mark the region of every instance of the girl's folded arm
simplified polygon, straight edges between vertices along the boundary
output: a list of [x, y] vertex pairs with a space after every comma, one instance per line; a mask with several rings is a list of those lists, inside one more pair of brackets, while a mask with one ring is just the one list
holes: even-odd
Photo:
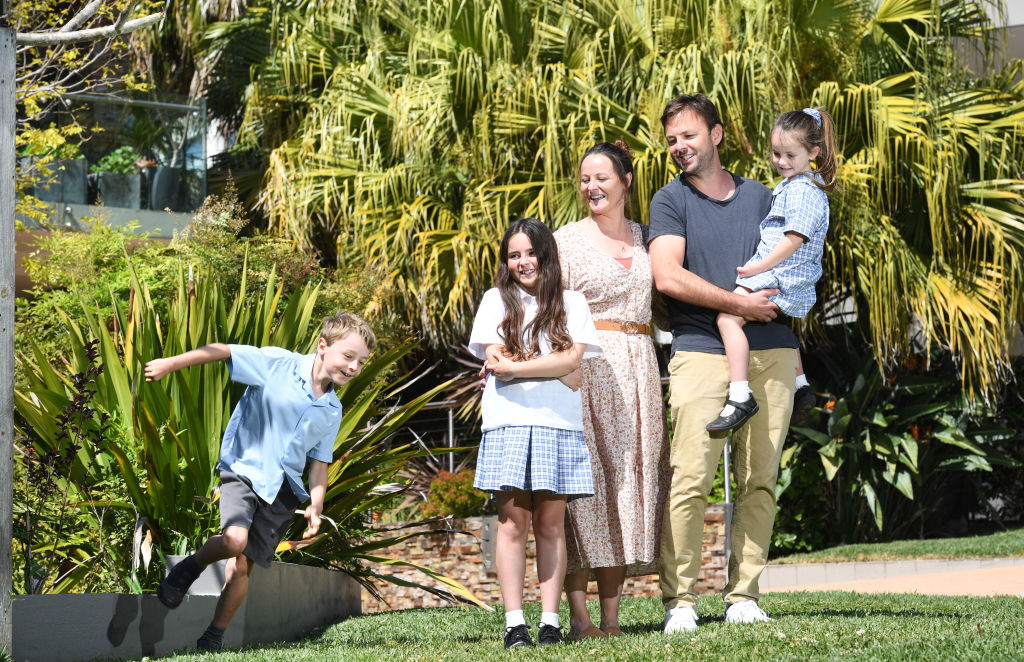
[[514, 362], [504, 356], [498, 357], [496, 361], [487, 363], [487, 369], [491, 370], [498, 378], [505, 381], [516, 378], [528, 379], [533, 378], [559, 378], [572, 372], [579, 367], [585, 350], [585, 343], [574, 343], [569, 349], [559, 352], [555, 352], [521, 362]]

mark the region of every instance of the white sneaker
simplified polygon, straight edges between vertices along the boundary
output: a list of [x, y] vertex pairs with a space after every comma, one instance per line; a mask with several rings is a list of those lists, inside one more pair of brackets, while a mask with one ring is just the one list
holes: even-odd
[[679, 632], [693, 632], [697, 630], [697, 615], [693, 608], [688, 606], [678, 606], [666, 611], [663, 627], [664, 634], [671, 634]]
[[767, 622], [772, 620], [758, 605], [756, 601], [752, 600], [744, 600], [728, 606], [725, 616], [726, 623], [734, 623], [749, 624], [757, 622]]

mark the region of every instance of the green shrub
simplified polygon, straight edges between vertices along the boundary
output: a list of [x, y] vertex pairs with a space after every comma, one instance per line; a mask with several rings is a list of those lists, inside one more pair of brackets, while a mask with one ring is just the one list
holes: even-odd
[[808, 419], [792, 427], [783, 455], [777, 491], [780, 495], [773, 554], [801, 551], [839, 544], [928, 537], [959, 533], [950, 526], [965, 526], [969, 515], [986, 511], [991, 492], [984, 483], [995, 467], [1021, 465], [1001, 450], [1015, 433], [1000, 422], [999, 411], [969, 400], [959, 380], [955, 362], [948, 354], [937, 350], [930, 356], [913, 356], [887, 375], [879, 372], [871, 347], [844, 329], [836, 329], [830, 345], [812, 355], [809, 363], [820, 363], [818, 390], [824, 392], [824, 405], [813, 410]]
[[[318, 283], [321, 290], [312, 315], [319, 319], [340, 308], [359, 313], [371, 323], [383, 347], [395, 346], [409, 334], [393, 310], [378, 306], [390, 284], [372, 265], [345, 271], [325, 269], [311, 256], [287, 242], [265, 234], [239, 238], [248, 221], [230, 190], [226, 196], [208, 198], [184, 231], [169, 242], [133, 234], [137, 226], [113, 228], [101, 219], [83, 219], [87, 232], [52, 231], [40, 234], [35, 251], [25, 262], [26, 272], [35, 285], [27, 297], [17, 299], [16, 342], [23, 351], [26, 338], [32, 337], [49, 356], [66, 356], [71, 353], [70, 338], [59, 310], [78, 321], [88, 314], [97, 316], [109, 328], [113, 323], [115, 302], [127, 303], [131, 295], [131, 271], [149, 287], [154, 313], [165, 319], [178, 285], [178, 272], [188, 266], [216, 281], [223, 292], [238, 292], [243, 278], [247, 281], [246, 296], [251, 304], [260, 297], [272, 273], [282, 289], [282, 301], [309, 283]], [[19, 371], [18, 384], [24, 383]]]
[[427, 503], [421, 509], [421, 515], [427, 518], [450, 516], [460, 518], [481, 515], [488, 495], [472, 487], [476, 471], [467, 468], [454, 474], [442, 469], [431, 482]]
[[126, 145], [116, 149], [103, 157], [90, 167], [90, 172], [97, 173], [107, 172], [117, 174], [134, 174], [140, 171], [136, 162], [141, 159], [141, 156], [134, 147]]
[[[311, 351], [319, 324], [313, 316], [320, 287], [307, 284], [284, 300], [273, 270], [253, 303], [244, 277], [231, 300], [223, 295], [216, 281], [200, 274], [193, 280], [181, 270], [165, 318], [157, 317], [149, 288], [133, 274], [129, 262], [133, 292], [126, 302], [113, 301], [114, 315], [110, 328], [87, 310], [81, 324], [57, 309], [71, 338], [71, 352], [66, 364], [47, 355], [29, 338], [27, 351], [17, 353], [28, 385], [15, 392], [15, 423], [20, 457], [55, 458], [49, 463], [22, 462], [16, 508], [26, 523], [32, 512], [44, 514], [43, 523], [25, 527], [13, 553], [25, 561], [21, 585], [36, 590], [59, 592], [96, 588], [102, 575], [108, 579], [104, 589], [141, 591], [154, 587], [163, 574], [158, 570], [141, 573], [139, 558], [193, 550], [220, 527], [212, 498], [221, 435], [244, 386], [227, 382], [227, 370], [220, 362], [191, 367], [152, 384], [142, 377], [144, 363], [150, 358], [177, 354], [215, 341], [278, 346], [298, 351]], [[397, 372], [396, 365], [416, 344], [409, 341], [381, 351], [338, 394], [345, 412], [334, 448], [323, 515], [331, 520], [313, 540], [298, 542], [305, 523], [296, 517], [286, 534], [289, 540], [278, 549], [290, 560], [343, 568], [368, 585], [371, 578], [388, 579], [367, 563], [414, 566], [444, 586], [424, 589], [476, 601], [462, 586], [422, 566], [380, 556], [379, 550], [424, 532], [367, 540], [366, 515], [403, 486], [392, 483], [408, 460], [430, 453], [415, 443], [395, 444], [394, 437], [417, 411], [450, 385], [446, 381], [402, 403], [399, 399], [414, 375]], [[88, 517], [100, 507], [118, 512], [117, 518]], [[84, 411], [74, 419], [67, 417], [76, 406]], [[43, 493], [37, 487], [44, 483], [57, 486]], [[100, 561], [111, 559], [106, 574]]]

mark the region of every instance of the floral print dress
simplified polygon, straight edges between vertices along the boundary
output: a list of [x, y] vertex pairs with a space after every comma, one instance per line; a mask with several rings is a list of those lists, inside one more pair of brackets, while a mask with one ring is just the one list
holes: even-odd
[[[627, 566], [628, 577], [655, 571], [666, 495], [670, 476], [662, 391], [656, 355], [650, 335], [628, 334], [618, 331], [598, 330], [603, 351], [599, 357], [582, 360], [582, 386], [584, 435], [590, 451], [595, 492], [592, 498], [579, 499], [567, 505], [566, 528], [569, 573], [588, 568]], [[632, 221], [634, 252], [629, 268], [594, 246], [578, 221], [556, 231], [564, 288], [584, 293], [595, 320], [650, 324], [653, 275], [641, 225]]]

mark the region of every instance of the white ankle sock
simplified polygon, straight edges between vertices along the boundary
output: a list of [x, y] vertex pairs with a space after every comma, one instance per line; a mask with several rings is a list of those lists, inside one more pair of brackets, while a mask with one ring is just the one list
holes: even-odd
[[796, 377], [795, 385], [795, 389], [798, 389], [804, 386], [809, 386], [809, 382], [807, 378], [806, 379], [806, 374], [801, 374]]
[[523, 612], [520, 608], [520, 610], [509, 611], [505, 613], [506, 619], [506, 629], [520, 625], [524, 625], [526, 624]]
[[[748, 399], [752, 392], [749, 386], [749, 381], [739, 381], [735, 382], [730, 382], [729, 387], [728, 399], [738, 402], [742, 402]], [[722, 416], [730, 416], [735, 410], [734, 406], [726, 404], [719, 415]]]
[[546, 624], [558, 628], [559, 626], [559, 614], [552, 612], [542, 612], [541, 619], [541, 624]]

